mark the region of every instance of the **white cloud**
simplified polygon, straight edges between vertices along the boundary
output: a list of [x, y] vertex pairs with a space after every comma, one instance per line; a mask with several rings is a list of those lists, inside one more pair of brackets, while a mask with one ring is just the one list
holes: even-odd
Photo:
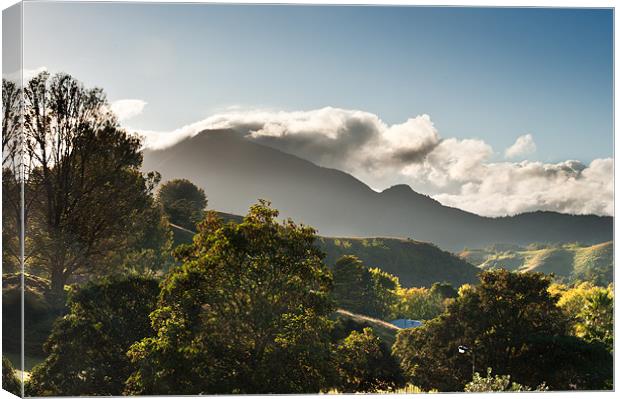
[[125, 121], [130, 119], [142, 113], [144, 109], [147, 104], [148, 103], [144, 101], [139, 99], [121, 99], [111, 103], [110, 108], [116, 115], [120, 121]]
[[533, 138], [534, 137], [530, 134], [519, 136], [513, 145], [506, 149], [505, 154], [505, 158], [516, 158], [522, 156], [531, 154], [536, 151], [536, 145]]
[[[407, 183], [418, 191], [432, 196], [443, 203], [483, 215], [498, 216], [537, 210], [550, 210], [569, 213], [613, 215], [613, 159], [597, 159], [586, 165], [578, 161], [568, 161], [552, 164], [525, 160], [521, 162], [492, 162], [494, 151], [490, 145], [479, 139], [441, 138], [429, 115], [421, 115], [399, 124], [388, 125], [376, 115], [368, 112], [327, 107], [311, 111], [229, 110], [171, 132], [140, 131], [146, 139], [146, 146], [155, 149], [165, 148], [207, 129], [232, 129], [255, 141], [307, 159], [322, 166], [337, 168], [349, 173], [376, 189], [383, 189], [395, 184]], [[508, 155], [525, 154], [536, 148], [531, 134], [519, 138], [511, 148], [517, 148]]]
[[37, 68], [31, 69], [27, 69], [19, 70], [9, 73], [3, 74], [3, 78], [16, 83], [20, 82], [23, 75], [24, 84], [30, 80], [35, 76], [42, 72], [48, 71], [47, 70], [46, 66], [42, 66]]

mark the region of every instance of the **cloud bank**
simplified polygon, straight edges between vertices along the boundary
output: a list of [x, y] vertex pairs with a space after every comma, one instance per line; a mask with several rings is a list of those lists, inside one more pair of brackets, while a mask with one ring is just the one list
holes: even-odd
[[[293, 154], [325, 167], [337, 168], [349, 173], [376, 189], [381, 190], [395, 184], [408, 183], [414, 190], [430, 195], [442, 203], [486, 216], [502, 216], [537, 210], [549, 210], [567, 213], [613, 215], [613, 162], [611, 158], [597, 159], [588, 164], [572, 160], [556, 163], [546, 163], [525, 160], [520, 162], [493, 162], [495, 152], [490, 145], [479, 139], [441, 138], [429, 115], [420, 115], [399, 124], [386, 124], [376, 115], [368, 112], [327, 107], [309, 111], [234, 110], [223, 112], [171, 132], [141, 131], [147, 147], [154, 149], [164, 148], [206, 129], [232, 129], [244, 135], [250, 140]], [[536, 148], [532, 134], [527, 134], [518, 138], [504, 155], [510, 158], [531, 154]]]
[[130, 119], [142, 113], [144, 109], [147, 104], [148, 103], [144, 101], [139, 99], [123, 99], [112, 102], [110, 106], [111, 110], [115, 113], [119, 121], [125, 121]]

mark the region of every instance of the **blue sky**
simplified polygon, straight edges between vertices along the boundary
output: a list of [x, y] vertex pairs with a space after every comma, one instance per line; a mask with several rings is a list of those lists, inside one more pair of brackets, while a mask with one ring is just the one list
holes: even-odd
[[137, 98], [149, 102], [142, 114], [131, 120], [131, 128], [169, 130], [201, 119], [232, 105], [289, 110], [307, 110], [330, 106], [373, 112], [388, 123], [400, 123], [419, 114], [429, 114], [442, 137], [480, 138], [499, 150], [509, 146], [518, 136], [531, 132], [539, 149], [533, 158], [549, 162], [571, 159], [587, 161], [612, 154], [612, 16], [611, 10], [474, 8], [264, 6], [25, 3], [25, 68], [47, 67], [50, 71], [67, 71], [88, 84], [104, 87], [110, 99]]

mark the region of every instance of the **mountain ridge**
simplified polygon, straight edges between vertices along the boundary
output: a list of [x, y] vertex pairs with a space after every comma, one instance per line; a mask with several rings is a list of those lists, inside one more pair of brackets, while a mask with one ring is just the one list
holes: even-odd
[[210, 208], [233, 214], [245, 214], [250, 205], [260, 198], [270, 200], [283, 216], [314, 227], [324, 236], [387, 237], [413, 238], [420, 241], [431, 242], [449, 250], [458, 251], [466, 247], [482, 247], [498, 242], [503, 242], [524, 245], [533, 242], [571, 242], [578, 241], [592, 244], [611, 240], [613, 236], [613, 217], [589, 215], [570, 215], [547, 211], [530, 212], [517, 215], [492, 218], [481, 216], [456, 208], [445, 206], [428, 196], [415, 192], [409, 185], [399, 184], [378, 193], [353, 176], [337, 169], [321, 167], [299, 157], [251, 141], [230, 130], [207, 130], [163, 150], [145, 150], [143, 170], [159, 170], [164, 181], [176, 178], [187, 178], [206, 191]]

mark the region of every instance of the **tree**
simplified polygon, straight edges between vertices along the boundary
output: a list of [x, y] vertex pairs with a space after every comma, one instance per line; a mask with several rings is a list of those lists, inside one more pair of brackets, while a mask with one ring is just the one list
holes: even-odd
[[613, 348], [613, 286], [605, 287], [598, 287], [589, 282], [584, 282], [572, 287], [555, 284], [550, 287], [550, 291], [557, 293], [560, 297], [558, 305], [572, 322], [573, 330], [574, 335], [585, 339], [590, 342], [597, 340], [605, 344], [610, 352]]
[[[492, 376], [492, 368], [487, 368], [487, 373], [486, 377], [482, 377], [478, 372], [475, 373], [472, 381], [465, 386], [465, 392], [494, 392], [511, 391], [515, 392], [532, 391], [532, 388], [522, 385], [511, 380], [510, 375], [498, 375]], [[536, 388], [536, 391], [546, 391], [548, 389], [543, 383]]]
[[392, 307], [397, 300], [396, 291], [400, 286], [397, 278], [377, 268], [368, 269], [356, 256], [346, 255], [337, 260], [333, 268], [334, 288], [334, 298], [338, 306], [351, 312], [360, 313], [373, 317], [382, 318], [388, 317], [391, 313]]
[[440, 294], [424, 287], [413, 287], [411, 288], [402, 288], [397, 291], [398, 301], [394, 307], [393, 311], [396, 318], [403, 318], [419, 320], [428, 320], [438, 316], [445, 310], [444, 299]]
[[611, 353], [613, 349], [614, 334], [613, 329], [614, 314], [613, 309], [613, 290], [605, 289], [595, 292], [586, 298], [586, 303], [579, 315], [583, 322], [583, 337], [588, 341], [599, 341], [603, 343]]
[[137, 219], [151, 204], [152, 191], [157, 179], [155, 174], [144, 175], [140, 170], [142, 159], [140, 139], [120, 128], [101, 88], [87, 89], [75, 79], [66, 74], [58, 74], [52, 77], [44, 71], [30, 80], [24, 90], [25, 105], [24, 110], [25, 164], [31, 165], [25, 171], [27, 192], [33, 205], [26, 216], [28, 246], [33, 253], [31, 262], [44, 269], [51, 279], [52, 294], [62, 298], [63, 287], [72, 276], [80, 273], [97, 274], [110, 272], [110, 255], [124, 252], [131, 244]]
[[205, 192], [187, 179], [174, 179], [163, 184], [159, 190], [158, 194], [158, 198], [163, 206], [164, 211], [168, 216], [171, 223], [193, 230], [198, 222], [202, 220], [207, 203]]
[[6, 357], [2, 356], [2, 389], [3, 389], [19, 397], [23, 396], [22, 395], [22, 384], [17, 376], [14, 368], [12, 364]]
[[22, 184], [20, 169], [22, 160], [21, 153], [21, 133], [20, 128], [21, 92], [18, 86], [12, 81], [2, 79], [2, 107], [3, 111], [2, 126], [2, 151], [3, 155], [2, 166], [2, 267], [4, 273], [12, 273], [21, 269], [20, 250], [20, 233], [22, 206], [21, 190]]
[[392, 390], [404, 386], [404, 379], [398, 363], [392, 356], [388, 348], [373, 332], [371, 328], [364, 328], [362, 332], [352, 331], [336, 349], [336, 356], [337, 368], [340, 379], [338, 386], [339, 392], [372, 392]]
[[126, 353], [132, 344], [152, 334], [149, 315], [155, 306], [159, 291], [158, 281], [152, 279], [132, 276], [130, 277], [114, 277], [91, 283], [70, 292], [68, 302], [69, 313], [56, 322], [45, 346], [48, 356], [45, 361], [34, 368], [26, 385], [26, 394], [33, 396], [64, 396], [121, 395], [126, 380], [133, 370]]
[[[418, 328], [401, 331], [398, 335], [394, 350], [405, 372], [414, 384], [426, 389], [436, 388], [442, 391], [460, 391], [471, 380], [473, 363], [475, 369], [491, 367], [501, 375], [512, 375], [518, 382], [531, 386], [545, 382], [553, 389], [603, 389], [610, 372], [612, 363], [610, 356], [600, 347], [569, 335], [570, 324], [568, 319], [556, 304], [558, 298], [549, 293], [549, 278], [539, 273], [512, 273], [505, 270], [494, 270], [481, 273], [479, 286], [461, 288], [459, 297], [449, 303], [446, 312]], [[461, 344], [471, 348], [466, 354], [459, 353], [458, 348]]]
[[316, 392], [331, 385], [332, 371], [331, 349], [329, 332], [332, 323], [327, 317], [333, 310], [330, 294], [332, 277], [323, 262], [323, 254], [315, 247], [316, 235], [312, 228], [297, 225], [292, 221], [276, 222], [278, 212], [270, 207], [268, 202], [262, 201], [252, 207], [241, 223], [224, 223], [213, 211], [200, 223], [193, 243], [177, 249], [177, 257], [181, 265], [171, 270], [163, 283], [158, 306], [151, 316], [156, 335], [133, 345], [129, 353], [136, 370], [127, 382], [126, 394], [295, 393]]

